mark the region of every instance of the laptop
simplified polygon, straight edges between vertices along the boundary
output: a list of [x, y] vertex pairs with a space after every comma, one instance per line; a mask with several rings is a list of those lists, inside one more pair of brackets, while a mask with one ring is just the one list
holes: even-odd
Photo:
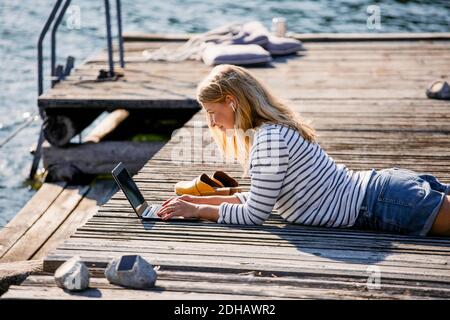
[[155, 219], [161, 219], [156, 214], [162, 206], [155, 204], [151, 205], [146, 202], [142, 194], [134, 181], [126, 168], [121, 161], [112, 171], [112, 175], [116, 182], [123, 192], [134, 210], [138, 217], [144, 220]]
[[[147, 203], [139, 189], [126, 168], [121, 161], [112, 171], [112, 175], [118, 185], [125, 195], [138, 217], [143, 220], [162, 220], [157, 214], [162, 205], [157, 204], [151, 204]], [[170, 219], [171, 220], [190, 220], [199, 220], [192, 218], [186, 218], [177, 216]]]

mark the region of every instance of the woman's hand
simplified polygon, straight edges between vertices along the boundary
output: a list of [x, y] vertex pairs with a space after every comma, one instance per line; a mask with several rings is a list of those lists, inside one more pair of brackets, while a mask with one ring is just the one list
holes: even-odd
[[226, 196], [199, 196], [187, 195], [183, 195], [177, 197], [171, 198], [165, 201], [162, 205], [164, 208], [164, 206], [177, 200], [181, 200], [192, 203], [198, 204], [215, 205], [217, 206], [224, 202], [228, 203], [239, 204], [241, 203], [239, 199], [234, 195]]
[[172, 198], [167, 200], [163, 203], [161, 208], [158, 212], [157, 215], [163, 219], [161, 220], [166, 220], [170, 219], [175, 216], [180, 216], [186, 218], [194, 218], [207, 220], [217, 222], [219, 215], [219, 207], [214, 205], [210, 205], [204, 204], [203, 197], [192, 196], [188, 195], [184, 195], [178, 197]]
[[197, 196], [187, 195], [183, 195], [177, 197], [171, 198], [165, 201], [162, 205], [162, 207], [166, 206], [166, 205], [174, 202], [177, 200], [181, 200], [192, 203], [198, 203], [198, 198]]
[[166, 220], [170, 219], [175, 216], [180, 216], [186, 218], [199, 218], [199, 206], [196, 204], [186, 200], [190, 198], [184, 198], [189, 196], [181, 196], [176, 198], [170, 199], [163, 203], [162, 208], [158, 211], [157, 215], [163, 219], [161, 220]]

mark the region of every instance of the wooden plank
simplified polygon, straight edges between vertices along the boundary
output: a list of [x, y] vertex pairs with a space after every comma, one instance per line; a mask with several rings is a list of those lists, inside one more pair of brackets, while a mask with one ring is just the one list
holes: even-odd
[[[179, 237], [185, 237], [187, 242], [197, 242], [208, 241], [214, 244], [226, 245], [227, 243], [232, 244], [236, 244], [260, 246], [264, 245], [271, 248], [296, 246], [300, 250], [319, 250], [325, 247], [328, 249], [339, 250], [352, 250], [363, 251], [367, 249], [388, 254], [399, 252], [414, 253], [423, 253], [436, 254], [440, 255], [442, 259], [448, 259], [448, 250], [436, 244], [432, 247], [424, 245], [412, 245], [414, 244], [403, 245], [394, 240], [388, 241], [372, 241], [368, 239], [356, 240], [353, 241], [349, 238], [338, 241], [335, 239], [319, 239], [302, 235], [292, 235], [286, 234], [276, 235], [272, 235], [268, 230], [266, 234], [254, 234], [247, 237], [243, 234], [232, 233], [229, 229], [230, 237], [225, 231], [221, 234], [216, 234], [209, 232], [190, 232], [184, 229], [178, 230], [154, 230], [149, 226], [145, 226], [150, 230], [146, 232], [142, 229], [130, 230], [105, 229], [101, 230], [97, 229], [87, 228], [76, 233], [74, 237], [97, 239], [110, 239], [128, 241], [134, 240], [149, 241], [172, 241], [177, 242]], [[148, 232], [154, 231], [154, 235]]]
[[[315, 74], [311, 70], [326, 72], [356, 73], [371, 75], [371, 77], [381, 77], [392, 83], [397, 78], [401, 77], [408, 83], [416, 83], [423, 82], [431, 71], [438, 66], [446, 66], [449, 52], [444, 50], [427, 51], [413, 50], [403, 50], [398, 52], [385, 50], [376, 50], [368, 52], [361, 50], [333, 50], [333, 46], [329, 46], [330, 51], [304, 51], [288, 57], [274, 57], [270, 64], [279, 68], [280, 75], [273, 74], [274, 78], [280, 78], [281, 74], [295, 76], [284, 79], [289, 83], [298, 78], [308, 75], [307, 80], [338, 83], [334, 78], [321, 78], [321, 73]], [[133, 81], [140, 80], [144, 82], [161, 81], [154, 84], [164, 83], [171, 79], [161, 71], [166, 70], [169, 74], [178, 75], [176, 86], [184, 86], [191, 87], [194, 79], [212, 68], [203, 64], [199, 61], [182, 61], [176, 63], [186, 68], [185, 70], [177, 70], [170, 66], [146, 60], [141, 51], [136, 51], [127, 55], [127, 61], [131, 66], [124, 71], [127, 78], [105, 83], [114, 85], [122, 82], [126, 79]], [[54, 88], [60, 88], [66, 83], [79, 84], [85, 86], [89, 86], [94, 83], [99, 83], [95, 78], [108, 59], [105, 53], [89, 61], [89, 65], [82, 66], [75, 70], [69, 78], [70, 82], [62, 82]], [[254, 69], [254, 73], [261, 76], [274, 73], [268, 68]], [[404, 77], [403, 72], [399, 74], [400, 70], [406, 72], [406, 75], [418, 75], [418, 71], [425, 72], [424, 77]], [[360, 78], [361, 82], [366, 84], [370, 82], [368, 78]], [[300, 68], [304, 68], [302, 73], [293, 73]], [[352, 83], [354, 87], [359, 88], [361, 83]], [[374, 74], [369, 71], [374, 69], [381, 71]], [[371, 86], [383, 85], [372, 81]], [[345, 83], [349, 83], [351, 79], [341, 79]], [[412, 66], [416, 66], [416, 70], [408, 70]], [[395, 75], [392, 79], [387, 75]], [[305, 82], [308, 86], [311, 81]], [[192, 78], [187, 77], [192, 74]]]
[[[439, 255], [439, 260], [445, 264], [448, 259], [449, 254], [448, 250], [443, 250], [437, 243], [433, 246], [424, 244], [399, 244], [399, 240], [384, 241], [363, 239], [361, 240], [365, 245], [357, 243], [357, 239], [354, 240], [347, 238], [346, 241], [341, 241], [342, 245], [333, 245], [333, 239], [329, 239], [325, 240], [299, 234], [289, 239], [284, 239], [285, 235], [281, 235], [279, 239], [263, 240], [257, 236], [245, 238], [227, 237], [225, 232], [221, 237], [212, 235], [208, 237], [194, 234], [187, 235], [181, 229], [178, 234], [187, 238], [185, 242], [196, 246], [203, 241], [209, 240], [212, 246], [236, 245], [251, 246], [257, 247], [262, 246], [266, 246], [272, 250], [278, 248], [283, 252], [283, 248], [297, 248], [301, 251], [316, 252], [321, 255], [320, 251], [324, 249], [333, 251], [340, 250], [355, 251], [355, 257], [361, 252], [368, 250], [372, 250], [374, 255], [369, 258], [375, 261], [380, 257], [401, 253], [410, 254]], [[110, 231], [110, 239], [121, 241], [169, 241], [175, 243], [179, 243], [179, 238], [167, 231], [164, 233], [160, 231], [150, 236], [145, 236], [142, 232], [128, 233], [124, 232]], [[108, 239], [108, 232], [95, 231], [87, 232], [85, 231], [74, 234], [73, 238], [87, 239], [94, 241], [93, 239]], [[333, 230], [327, 230], [328, 234]]]
[[[196, 300], [200, 298], [199, 294], [211, 294], [210, 300], [219, 297], [223, 299], [246, 297], [257, 298], [256, 297], [277, 299], [281, 298], [312, 299], [339, 299], [369, 299], [392, 297], [381, 290], [369, 290], [362, 284], [351, 289], [343, 290], [338, 290], [320, 287], [321, 286], [312, 287], [304, 286], [301, 282], [296, 286], [281, 285], [275, 286], [270, 286], [258, 285], [256, 281], [248, 281], [249, 277], [240, 276], [244, 283], [236, 282], [228, 283], [226, 282], [218, 283], [210, 281], [201, 281], [195, 278], [189, 281], [185, 278], [181, 281], [165, 279], [157, 280], [157, 285], [154, 289], [141, 291], [125, 289], [107, 283], [105, 279], [92, 278], [92, 289], [83, 293], [73, 294], [71, 295], [78, 298], [87, 297], [95, 297], [92, 292], [97, 290], [97, 297], [100, 296], [105, 299], [115, 298], [134, 299], [138, 297], [145, 298], [155, 297], [155, 293], [159, 293], [161, 298], [165, 292], [177, 297], [177, 292], [190, 292]], [[65, 298], [69, 296], [65, 291], [55, 287], [50, 276], [41, 276], [39, 277], [30, 277], [24, 286], [12, 288], [11, 293], [6, 294], [5, 298], [10, 299], [14, 297], [14, 290], [21, 291], [26, 288], [31, 292], [30, 298], [47, 298], [57, 295]], [[39, 295], [39, 291], [34, 290], [36, 284], [46, 286], [50, 292], [50, 295], [38, 296], [34, 296], [35, 294]], [[393, 295], [397, 298], [419, 298], [414, 293], [404, 291]], [[186, 295], [182, 298], [186, 299]], [[442, 294], [443, 291], [437, 294]]]
[[85, 224], [97, 211], [99, 206], [105, 203], [111, 196], [112, 192], [116, 191], [116, 184], [111, 180], [96, 180], [80, 202], [76, 209], [71, 212], [69, 216], [43, 244], [35, 254], [33, 254], [32, 259], [43, 259], [50, 251], [54, 249], [73, 234], [77, 229]]
[[[283, 260], [279, 261], [266, 254], [266, 258], [252, 259], [244, 257], [236, 257], [232, 259], [218, 256], [192, 255], [176, 256], [177, 255], [148, 253], [139, 253], [145, 259], [158, 266], [163, 270], [193, 271], [227, 273], [236, 273], [256, 271], [277, 276], [289, 275], [299, 277], [334, 275], [338, 275], [342, 277], [352, 277], [367, 278], [371, 267], [376, 267], [380, 272], [383, 278], [407, 280], [413, 282], [417, 280], [424, 281], [431, 281], [448, 284], [450, 280], [448, 269], [437, 269], [417, 268], [413, 263], [408, 266], [391, 266], [384, 264], [370, 264], [352, 263], [338, 260], [331, 262], [309, 260], [301, 261]], [[44, 270], [47, 272], [56, 270], [60, 265], [75, 255], [79, 255], [84, 263], [90, 267], [105, 268], [111, 260], [119, 258], [123, 253], [119, 251], [103, 252], [99, 251], [75, 250], [61, 251], [54, 255], [48, 256], [44, 262]]]
[[[239, 232], [246, 233], [250, 236], [260, 233], [281, 234], [289, 234], [309, 238], [313, 241], [320, 243], [320, 239], [344, 240], [352, 240], [361, 241], [368, 240], [374, 243], [379, 243], [381, 248], [386, 248], [386, 250], [393, 250], [391, 243], [395, 242], [397, 248], [401, 248], [403, 244], [413, 244], [420, 245], [420, 250], [425, 250], [427, 245], [443, 254], [449, 252], [450, 242], [448, 238], [442, 237], [426, 237], [376, 232], [359, 231], [355, 229], [347, 228], [334, 229], [331, 234], [329, 228], [308, 226], [287, 223], [280, 217], [276, 214], [272, 214], [267, 221], [267, 226], [238, 226], [220, 225], [212, 223], [202, 222], [164, 222], [160, 221], [150, 222], [141, 222], [134, 216], [129, 217], [116, 214], [112, 217], [111, 214], [115, 212], [113, 208], [103, 206], [105, 212], [109, 212], [111, 215], [102, 215], [98, 214], [92, 217], [85, 225], [87, 227], [100, 227], [104, 226], [117, 227], [117, 229], [136, 228], [156, 230], [176, 230], [195, 231], [199, 230], [217, 232], [223, 232], [227, 234], [230, 232]], [[124, 210], [124, 204], [121, 204], [120, 210]], [[415, 247], [405, 246], [404, 248], [412, 249]], [[441, 248], [436, 248], [436, 246], [441, 246]]]
[[[409, 267], [413, 264], [419, 270], [424, 268], [428, 270], [449, 270], [450, 254], [436, 256], [435, 252], [419, 251], [400, 251], [395, 248], [383, 250], [373, 250], [369, 247], [356, 250], [349, 250], [345, 248], [328, 248], [325, 243], [319, 248], [310, 248], [306, 246], [297, 247], [289, 243], [274, 250], [269, 246], [262, 245], [232, 244], [225, 246], [221, 244], [184, 243], [179, 240], [174, 246], [174, 242], [167, 244], [152, 238], [152, 246], [150, 247], [143, 241], [134, 241], [122, 244], [112, 241], [103, 240], [100, 244], [93, 240], [73, 238], [71, 242], [59, 246], [59, 250], [67, 252], [71, 250], [78, 251], [97, 251], [106, 253], [112, 250], [126, 254], [130, 253], [164, 255], [178, 255], [181, 261], [185, 255], [217, 257], [219, 259], [224, 259], [232, 260], [236, 258], [247, 258], [256, 260], [268, 257], [277, 260], [282, 264], [284, 260], [297, 262], [310, 261], [328, 263], [332, 264], [342, 262], [363, 264], [367, 265]], [[450, 287], [450, 277], [448, 283]]]
[[218, 300], [235, 299], [244, 300], [267, 299], [270, 297], [262, 297], [248, 296], [239, 294], [231, 295], [223, 294], [201, 293], [177, 291], [143, 291], [132, 290], [126, 291], [111, 289], [96, 289], [98, 288], [89, 289], [81, 293], [71, 293], [63, 291], [59, 288], [52, 287], [46, 283], [42, 285], [47, 289], [45, 291], [39, 288], [24, 286], [12, 286], [2, 299], [36, 299], [40, 300], [44, 299], [85, 300], [99, 299], [112, 300], [164, 300], [168, 299], [173, 300]]
[[[396, 87], [396, 91], [391, 89], [386, 81], [366, 82], [359, 80], [360, 75], [353, 75], [360, 68], [365, 68], [369, 66], [352, 66], [352, 71], [345, 65], [339, 67], [348, 72], [344, 74], [336, 74], [341, 71], [330, 65], [327, 70], [334, 69], [332, 74], [325, 74], [315, 82], [307, 79], [304, 69], [308, 69], [312, 72], [317, 72], [319, 68], [309, 65], [300, 65], [297, 71], [293, 66], [289, 67], [292, 74], [284, 75], [292, 79], [281, 86], [281, 78], [273, 75], [254, 72], [257, 77], [264, 79], [271, 79], [264, 82], [271, 87], [273, 92], [287, 100], [308, 99], [316, 99], [319, 95], [323, 99], [359, 99], [363, 100], [410, 99], [420, 99], [427, 102], [425, 91], [428, 85], [435, 79], [436, 75], [425, 76], [421, 82], [409, 84], [401, 79], [391, 81], [391, 85]], [[86, 105], [91, 102], [93, 108], [99, 108], [110, 103], [110, 107], [119, 108], [114, 104], [123, 103], [127, 109], [132, 108], [131, 102], [138, 104], [133, 108], [141, 108], [148, 107], [157, 108], [159, 103], [161, 108], [179, 108], [198, 109], [198, 105], [195, 100], [195, 86], [208, 72], [204, 72], [192, 79], [192, 88], [183, 86], [177, 86], [177, 82], [172, 84], [173, 89], [169, 90], [152, 82], [146, 83], [137, 78], [135, 81], [110, 83], [99, 86], [94, 84], [89, 87], [67, 84], [60, 88], [56, 87], [49, 93], [39, 97], [39, 105], [43, 107], [52, 107], [52, 99], [62, 100], [60, 108], [69, 108], [77, 101], [82, 102]], [[338, 82], [325, 80], [331, 76], [337, 78], [348, 77], [347, 81]], [[370, 67], [370, 72], [374, 73], [383, 71], [374, 67]], [[448, 68], [448, 65], [435, 66], [436, 71], [443, 68]], [[355, 81], [362, 82], [359, 86], [352, 85]], [[413, 68], [415, 64], [410, 66], [405, 66], [405, 69]], [[385, 95], [377, 97], [376, 93]], [[392, 66], [386, 65], [387, 70]], [[171, 76], [176, 79], [176, 74]], [[320, 66], [324, 63], [318, 63]]]
[[19, 240], [25, 235], [28, 231], [45, 213], [63, 191], [65, 187], [65, 183], [44, 183], [36, 193], [10, 222], [5, 227], [0, 230], [0, 261], [4, 261], [4, 256], [15, 244]]
[[2, 261], [11, 261], [26, 260], [30, 259], [41, 246], [57, 229], [76, 207], [89, 189], [89, 187], [66, 187], [48, 209], [46, 210], [44, 215], [30, 227], [26, 234], [25, 234], [2, 256]]

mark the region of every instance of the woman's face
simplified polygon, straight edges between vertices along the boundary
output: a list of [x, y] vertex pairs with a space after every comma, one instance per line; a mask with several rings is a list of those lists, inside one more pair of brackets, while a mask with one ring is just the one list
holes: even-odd
[[224, 102], [208, 103], [203, 103], [203, 107], [204, 107], [207, 113], [208, 120], [211, 127], [216, 127], [225, 132], [225, 130], [234, 128], [235, 120], [235, 114], [234, 110], [235, 106], [235, 100], [231, 96], [227, 96]]

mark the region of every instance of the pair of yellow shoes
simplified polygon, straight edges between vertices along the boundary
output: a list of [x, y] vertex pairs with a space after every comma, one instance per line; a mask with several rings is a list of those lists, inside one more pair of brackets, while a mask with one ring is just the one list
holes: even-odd
[[211, 178], [207, 174], [202, 174], [194, 179], [190, 181], [182, 181], [175, 184], [175, 193], [178, 195], [185, 195], [183, 194], [199, 196], [218, 195], [231, 195], [237, 192], [241, 192], [243, 187], [239, 187], [238, 182], [233, 178], [228, 175], [222, 171], [216, 171]]

